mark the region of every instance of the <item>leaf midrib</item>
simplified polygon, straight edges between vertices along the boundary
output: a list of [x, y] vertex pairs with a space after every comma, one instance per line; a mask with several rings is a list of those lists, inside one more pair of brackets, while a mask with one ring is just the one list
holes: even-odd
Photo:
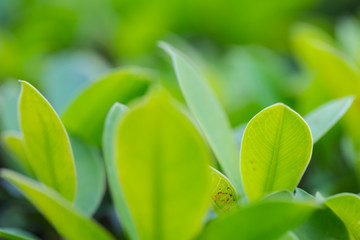
[[282, 134], [282, 130], [284, 119], [284, 113], [285, 109], [281, 108], [280, 109], [280, 121], [276, 132], [275, 141], [274, 143], [275, 149], [273, 149], [272, 156], [270, 161], [270, 165], [265, 179], [265, 183], [263, 191], [263, 195], [272, 192], [274, 184], [275, 176], [277, 169], [278, 163], [277, 159], [279, 154], [280, 148], [279, 144], [281, 139]]

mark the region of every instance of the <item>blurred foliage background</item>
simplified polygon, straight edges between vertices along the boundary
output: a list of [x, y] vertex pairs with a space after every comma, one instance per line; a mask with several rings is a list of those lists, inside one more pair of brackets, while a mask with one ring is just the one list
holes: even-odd
[[[227, 111], [233, 128], [241, 127], [263, 108], [277, 102], [283, 102], [303, 115], [326, 101], [350, 94], [358, 95], [360, 91], [360, 25], [359, 16], [360, 4], [358, 0], [333, 1], [329, 0], [260, 0], [256, 1], [216, 0], [57, 0], [0, 0], [0, 131], [18, 131], [17, 112], [17, 100], [20, 88], [17, 79], [29, 81], [41, 91], [60, 115], [80, 92], [108, 71], [124, 66], [135, 65], [152, 69], [161, 83], [179, 100], [183, 102], [169, 59], [157, 47], [157, 41], [166, 40], [190, 55], [203, 71]], [[325, 196], [339, 192], [347, 191], [356, 193], [360, 191], [360, 101], [356, 100], [353, 107], [340, 123], [315, 145], [311, 163], [301, 183], [301, 187], [312, 193], [320, 192]], [[56, 239], [57, 235], [43, 218], [15, 191], [1, 180], [0, 201], [0, 226], [25, 228], [47, 239]], [[117, 225], [109, 197], [107, 194], [95, 217], [120, 237], [122, 232]], [[0, 167], [18, 168], [3, 146]]]

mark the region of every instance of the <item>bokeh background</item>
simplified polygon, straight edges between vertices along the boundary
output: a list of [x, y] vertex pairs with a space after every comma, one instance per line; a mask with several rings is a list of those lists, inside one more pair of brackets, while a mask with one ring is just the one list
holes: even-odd
[[[202, 70], [225, 108], [234, 129], [240, 129], [260, 110], [276, 102], [283, 102], [303, 115], [320, 105], [332, 99], [360, 92], [360, 2], [356, 0], [335, 1], [331, 0], [256, 0], [101, 0], [0, 0], [0, 131], [18, 131], [17, 110], [17, 100], [20, 88], [18, 79], [29, 81], [41, 91], [60, 115], [80, 92], [103, 75], [117, 68], [134, 65], [151, 69], [157, 75], [154, 85], [160, 82], [178, 101], [183, 101], [169, 58], [156, 46], [159, 40], [167, 41], [188, 54]], [[343, 119], [314, 146], [313, 158], [300, 186], [314, 195], [318, 190], [325, 196], [340, 192], [360, 192], [360, 104], [356, 99], [353, 106]], [[47, 239], [58, 239], [56, 232], [28, 202], [1, 180], [0, 195], [0, 226], [25, 228]], [[121, 238], [122, 232], [116, 220], [109, 196], [107, 194], [94, 217]], [[2, 145], [0, 160], [0, 167], [10, 167], [21, 171]]]

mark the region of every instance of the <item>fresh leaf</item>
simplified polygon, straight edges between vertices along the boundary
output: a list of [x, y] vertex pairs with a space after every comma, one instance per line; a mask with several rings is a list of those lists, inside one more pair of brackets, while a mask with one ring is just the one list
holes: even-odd
[[263, 110], [254, 117], [249, 123], [246, 128], [243, 138], [241, 150], [241, 171], [245, 190], [247, 197], [251, 200], [256, 200], [270, 193], [281, 190], [286, 190], [293, 191], [297, 185], [309, 162], [312, 151], [312, 139], [309, 127], [303, 119], [295, 112], [283, 104], [275, 104]]
[[257, 239], [265, 239], [267, 240], [278, 239], [288, 231], [291, 230], [306, 220], [316, 208], [314, 206], [292, 202], [274, 202], [267, 201], [263, 202], [258, 202], [239, 209], [212, 221], [208, 224], [200, 235], [199, 239], [213, 240], [224, 239], [240, 239], [244, 240]]
[[16, 186], [25, 196], [53, 225], [61, 235], [67, 239], [72, 240], [86, 239], [89, 240], [110, 240], [114, 239], [108, 232], [83, 214], [73, 207], [72, 203], [64, 198], [52, 189], [40, 183], [7, 169], [3, 169], [1, 172], [1, 176]]
[[71, 201], [74, 199], [76, 190], [76, 177], [74, 161], [71, 147], [69, 139], [65, 129], [61, 121], [56, 113], [47, 101], [33, 86], [26, 82], [22, 81], [22, 89], [19, 101], [19, 111], [20, 123], [24, 138], [25, 147], [31, 166], [39, 180], [48, 186], [56, 190], [67, 199]]
[[129, 208], [118, 177], [116, 169], [116, 149], [115, 140], [118, 127], [124, 115], [128, 110], [126, 106], [119, 103], [115, 103], [110, 110], [106, 118], [105, 123], [103, 138], [103, 148], [104, 156], [109, 184], [111, 196], [112, 196], [116, 211], [126, 232], [130, 239], [139, 239], [134, 221]]
[[36, 237], [32, 234], [20, 229], [12, 228], [0, 228], [0, 237], [1, 239], [14, 240], [38, 240], [40, 239]]
[[123, 68], [125, 69], [118, 70], [102, 78], [83, 91], [70, 105], [65, 112], [62, 117], [64, 124], [69, 132], [83, 139], [90, 143], [100, 145], [101, 141], [105, 118], [108, 111], [115, 102], [120, 102], [125, 104], [137, 97], [143, 95], [146, 91], [149, 85], [150, 73], [144, 69], [136, 68]]
[[211, 186], [212, 190], [211, 197], [213, 209], [217, 212], [221, 213], [223, 212], [227, 212], [234, 208], [237, 204], [237, 197], [236, 192], [233, 186], [229, 180], [221, 173], [217, 170], [211, 167], [210, 166], [211, 174]]
[[300, 188], [296, 188], [295, 195], [295, 200], [302, 201], [315, 202], [315, 200], [314, 196], [313, 196], [304, 190]]
[[268, 194], [270, 195], [266, 195], [263, 199], [265, 201], [292, 201], [294, 200], [294, 196], [292, 192], [288, 190], [280, 190], [282, 191], [278, 191]]
[[190, 239], [198, 232], [210, 201], [210, 177], [208, 166], [211, 160], [211, 156], [204, 141], [193, 124], [171, 101], [167, 95], [154, 93], [144, 104], [135, 108], [125, 115], [119, 126], [115, 141], [117, 174], [137, 229], [140, 239]]
[[345, 114], [350, 107], [354, 99], [353, 95], [337, 99], [336, 99], [326, 103], [317, 108], [313, 111], [306, 115], [304, 118], [310, 127], [314, 143], [318, 141], [335, 123], [339, 121], [341, 117]]
[[353, 194], [346, 193], [342, 194], [339, 194], [329, 198], [324, 202], [343, 222], [350, 233], [354, 239], [360, 239], [360, 210], [359, 212], [360, 206], [360, 196]]
[[75, 199], [75, 205], [78, 209], [82, 210], [85, 215], [91, 216], [96, 210], [100, 203], [105, 192], [105, 171], [101, 157], [99, 152], [96, 148], [85, 143], [79, 139], [75, 137], [71, 136], [70, 138], [74, 153], [76, 167], [77, 181], [77, 191]]
[[14, 160], [18, 162], [18, 163], [28, 176], [33, 177], [34, 177], [34, 174], [31, 166], [25, 151], [24, 142], [22, 134], [15, 132], [10, 131], [6, 131], [1, 134], [2, 142], [7, 151], [13, 156]]
[[283, 236], [278, 240], [299, 240], [298, 236], [293, 232], [290, 231], [288, 232]]
[[159, 45], [171, 56], [178, 81], [189, 108], [195, 117], [206, 137], [216, 156], [226, 174], [242, 196], [243, 190], [239, 168], [239, 163], [237, 150], [235, 141], [233, 137], [229, 121], [223, 108], [210, 87], [201, 73], [195, 66], [196, 65], [182, 53], [168, 44], [163, 42], [162, 41]]

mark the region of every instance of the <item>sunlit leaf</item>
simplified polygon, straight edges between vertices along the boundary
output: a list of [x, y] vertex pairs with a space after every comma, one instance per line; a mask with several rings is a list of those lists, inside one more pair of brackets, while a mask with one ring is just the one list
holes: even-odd
[[293, 191], [297, 185], [309, 162], [312, 151], [312, 140], [310, 130], [305, 121], [295, 112], [283, 104], [275, 104], [263, 110], [254, 117], [248, 124], [244, 133], [241, 150], [241, 170], [245, 191], [249, 200], [256, 200], [272, 192], [283, 190], [288, 190]]
[[312, 135], [314, 143], [318, 141], [332, 126], [336, 124], [339, 120], [347, 111], [350, 107], [354, 99], [353, 95], [352, 96], [345, 97], [333, 100], [322, 105], [311, 112], [304, 117], [305, 120], [308, 124], [311, 130]]
[[343, 222], [350, 233], [354, 239], [360, 239], [360, 210], [359, 212], [360, 206], [360, 198], [358, 195], [345, 193], [343, 194], [339, 194], [329, 198], [324, 202]]
[[0, 237], [1, 239], [14, 240], [38, 240], [40, 239], [31, 234], [23, 230], [14, 228], [0, 228]]
[[116, 71], [100, 79], [82, 92], [70, 105], [65, 112], [62, 117], [64, 124], [69, 132], [91, 143], [100, 145], [101, 141], [105, 118], [108, 111], [115, 102], [126, 103], [144, 94], [148, 87], [150, 76], [150, 72], [139, 68], [125, 68]]
[[72, 240], [86, 239], [89, 240], [112, 240], [113, 238], [110, 234], [96, 223], [89, 219], [84, 215], [73, 207], [72, 203], [65, 199], [52, 189], [45, 186], [35, 181], [10, 170], [5, 169], [1, 171], [1, 176], [16, 186], [25, 196], [54, 226], [61, 235], [67, 239]]
[[294, 232], [288, 231], [290, 232], [287, 232], [284, 236], [279, 239], [280, 240], [299, 240], [299, 238]]
[[239, 192], [241, 194], [243, 191], [239, 168], [239, 163], [235, 140], [234, 140], [226, 113], [202, 74], [195, 66], [196, 65], [182, 53], [168, 44], [161, 41], [160, 45], [172, 58], [173, 63], [176, 75], [184, 96], [191, 111], [195, 117], [226, 174]]
[[75, 137], [71, 136], [70, 138], [73, 149], [76, 168], [77, 180], [77, 190], [75, 200], [75, 205], [78, 209], [82, 210], [85, 215], [92, 215], [95, 211], [99, 205], [105, 192], [105, 171], [101, 157], [99, 152], [96, 148], [85, 143], [79, 139]]
[[58, 116], [51, 106], [47, 101], [33, 86], [26, 82], [22, 81], [22, 89], [19, 101], [19, 115], [21, 128], [24, 136], [24, 143], [28, 158], [32, 168], [40, 181], [57, 191], [66, 198], [72, 201], [75, 197], [76, 185], [76, 177], [74, 161], [69, 139], [64, 127]]
[[237, 197], [236, 192], [233, 186], [229, 180], [221, 173], [217, 170], [211, 167], [210, 166], [211, 174], [211, 186], [212, 190], [211, 197], [213, 209], [218, 212], [227, 212], [234, 208], [237, 204]]
[[292, 201], [294, 200], [294, 196], [292, 192], [288, 190], [280, 190], [282, 191], [277, 191], [269, 194], [264, 197], [263, 200], [266, 201]]
[[135, 108], [125, 115], [120, 124], [116, 137], [116, 159], [117, 173], [129, 207], [137, 228], [140, 239], [189, 239], [199, 231], [202, 220], [210, 203], [210, 177], [208, 166], [211, 160], [211, 156], [204, 141], [193, 124], [171, 101], [168, 96], [155, 94], [142, 105]]
[[122, 119], [124, 115], [128, 110], [127, 106], [117, 103], [115, 103], [110, 110], [106, 118], [105, 123], [103, 138], [103, 148], [104, 156], [111, 195], [118, 215], [125, 230], [127, 235], [132, 239], [139, 239], [136, 229], [134, 221], [132, 218], [131, 213], [125, 198], [119, 179], [117, 175], [116, 166], [116, 147], [115, 142], [116, 134], [119, 124]]
[[306, 220], [316, 208], [312, 206], [293, 202], [278, 202], [264, 201], [241, 208], [226, 215], [221, 216], [208, 224], [200, 235], [199, 239], [209, 240], [228, 239], [240, 239], [244, 240], [261, 239], [271, 240], [280, 238], [283, 235], [288, 231], [291, 230]]
[[13, 156], [14, 160], [18, 162], [18, 163], [29, 177], [34, 177], [34, 174], [26, 153], [24, 145], [23, 137], [21, 133], [6, 131], [8, 132], [3, 132], [1, 135], [1, 139], [3, 144], [8, 152]]

